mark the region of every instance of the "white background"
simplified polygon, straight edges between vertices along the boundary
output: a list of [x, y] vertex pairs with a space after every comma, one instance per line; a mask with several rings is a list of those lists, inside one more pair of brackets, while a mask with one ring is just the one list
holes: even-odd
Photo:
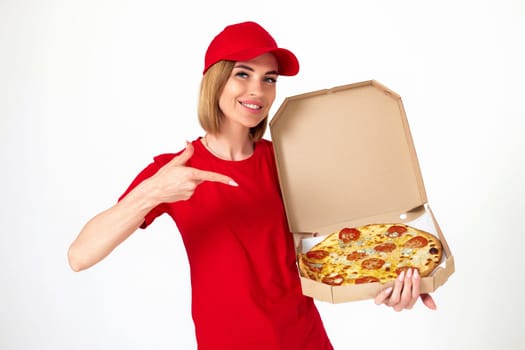
[[267, 28], [281, 45], [292, 50], [301, 59], [301, 73], [295, 78], [281, 78], [272, 115], [286, 96], [375, 78], [402, 96], [417, 151], [429, 200], [455, 257], [457, 272], [434, 295], [439, 311], [428, 311], [419, 303], [414, 310], [398, 313], [369, 301], [340, 304], [317, 303], [336, 350], [365, 347], [381, 349], [518, 349], [525, 339], [522, 320], [525, 311], [523, 257], [525, 116], [525, 8], [522, 1], [297, 1], [191, 1], [20, 1], [0, 0], [0, 263], [0, 349], [195, 349], [190, 306], [190, 290], [187, 260], [178, 232], [166, 215], [145, 231], [137, 232], [100, 264], [79, 274], [70, 271], [66, 259], [67, 247], [90, 217], [113, 204], [135, 175], [158, 153], [178, 151], [202, 133], [196, 121], [196, 105], [204, 52], [211, 38], [227, 24], [254, 19]]

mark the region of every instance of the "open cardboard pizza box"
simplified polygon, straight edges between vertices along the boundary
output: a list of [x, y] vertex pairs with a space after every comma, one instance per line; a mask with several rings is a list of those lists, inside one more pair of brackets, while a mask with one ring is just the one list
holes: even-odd
[[[274, 146], [279, 178], [290, 229], [294, 234], [297, 250], [305, 252], [329, 234], [342, 228], [381, 223], [404, 223], [436, 235], [442, 242], [444, 251], [442, 262], [431, 275], [421, 280], [421, 293], [432, 292], [445, 283], [454, 270], [454, 260], [444, 236], [429, 206], [419, 165], [402, 102], [400, 96], [379, 83], [372, 80], [298, 95], [286, 98], [270, 122], [270, 130]], [[378, 283], [343, 286], [331, 286], [301, 276], [303, 293], [318, 300], [336, 303], [374, 298], [386, 285]]]

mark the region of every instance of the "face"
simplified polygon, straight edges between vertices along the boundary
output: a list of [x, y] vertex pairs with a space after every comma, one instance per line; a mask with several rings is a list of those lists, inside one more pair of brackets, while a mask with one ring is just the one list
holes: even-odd
[[267, 53], [248, 61], [240, 62], [236, 62], [229, 78], [219, 99], [219, 106], [224, 115], [224, 120], [222, 121], [221, 128], [231, 128], [248, 129], [254, 127], [260, 123], [268, 114], [271, 106], [275, 99], [278, 64], [276, 59], [272, 54]]

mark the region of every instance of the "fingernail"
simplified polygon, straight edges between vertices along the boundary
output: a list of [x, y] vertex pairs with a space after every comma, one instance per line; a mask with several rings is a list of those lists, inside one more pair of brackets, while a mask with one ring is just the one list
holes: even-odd
[[414, 277], [415, 279], [419, 278], [419, 274], [418, 269], [414, 269]]
[[406, 278], [409, 279], [412, 277], [412, 269], [408, 269], [406, 274]]
[[387, 296], [388, 295], [392, 292], [393, 288], [394, 287], [388, 287], [388, 288], [384, 290], [384, 292]]
[[397, 278], [398, 281], [403, 281], [405, 275], [405, 271], [404, 270], [402, 271], [401, 272]]
[[237, 187], [239, 186], [235, 181], [231, 180], [228, 182], [229, 185]]

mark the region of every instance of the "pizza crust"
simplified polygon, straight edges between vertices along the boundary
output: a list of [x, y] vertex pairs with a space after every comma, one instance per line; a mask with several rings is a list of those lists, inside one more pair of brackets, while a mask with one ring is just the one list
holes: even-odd
[[326, 236], [323, 240], [306, 252], [298, 254], [298, 266], [303, 277], [331, 285], [346, 285], [376, 282], [384, 283], [393, 280], [404, 270], [410, 268], [418, 270], [421, 277], [428, 276], [441, 262], [443, 251], [442, 245], [438, 238], [428, 232], [403, 224], [397, 223], [393, 224], [372, 224], [354, 228], [343, 228]]

